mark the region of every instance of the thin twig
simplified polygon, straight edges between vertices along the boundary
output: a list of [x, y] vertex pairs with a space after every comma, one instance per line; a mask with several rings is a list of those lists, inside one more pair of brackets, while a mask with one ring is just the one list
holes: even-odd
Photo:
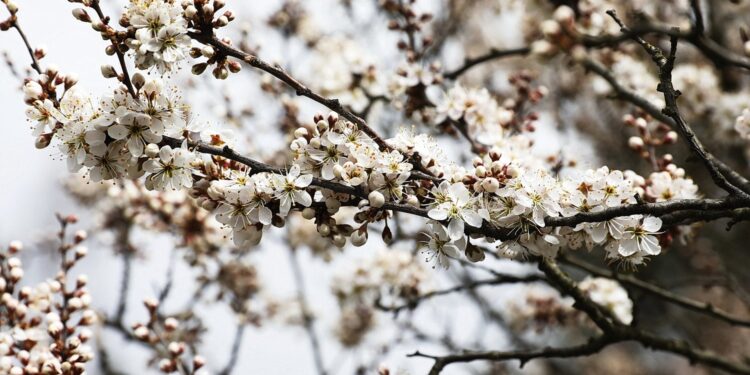
[[474, 289], [483, 286], [491, 286], [521, 283], [531, 283], [545, 280], [543, 276], [539, 275], [531, 275], [518, 277], [510, 275], [496, 275], [495, 278], [464, 283], [450, 288], [429, 292], [413, 298], [401, 305], [387, 306], [378, 301], [376, 307], [381, 310], [392, 312], [398, 312], [405, 309], [412, 309], [416, 308], [418, 304], [425, 300], [435, 297], [441, 296], [470, 289]]
[[[661, 49], [647, 42], [639, 36], [632, 36], [633, 40], [640, 44], [650, 56], [659, 69], [659, 78], [660, 84], [658, 90], [663, 93], [666, 107], [661, 111], [675, 122], [676, 130], [687, 143], [693, 153], [700, 158], [716, 184], [729, 193], [750, 200], [750, 195], [739, 186], [732, 185], [717, 167], [715, 161], [715, 157], [707, 151], [693, 131], [680, 114], [677, 102], [679, 94], [674, 88], [672, 82], [672, 72], [676, 55], [676, 51], [679, 38], [673, 35], [670, 39], [671, 45], [669, 54], [665, 55]], [[624, 33], [630, 32], [628, 28], [618, 17], [614, 10], [610, 10], [606, 13], [614, 19]], [[676, 28], [672, 28], [676, 32], [680, 31]]]
[[218, 375], [230, 375], [235, 367], [238, 360], [241, 346], [246, 325], [244, 322], [239, 322], [236, 329], [230, 353], [230, 356], [226, 365]]
[[304, 286], [305, 284], [301, 266], [297, 257], [297, 249], [289, 247], [290, 262], [294, 277], [297, 290], [297, 298], [299, 302], [302, 313], [303, 324], [309, 338], [312, 352], [317, 372], [320, 375], [325, 375], [327, 374], [321, 352], [320, 341], [314, 327], [314, 318], [309, 310], [306, 292]]
[[443, 74], [444, 77], [452, 80], [457, 78], [464, 73], [474, 67], [485, 62], [501, 58], [516, 56], [521, 56], [528, 55], [531, 51], [530, 47], [525, 46], [516, 48], [502, 50], [493, 48], [488, 52], [483, 55], [473, 58], [469, 58], [465, 59], [464, 64], [455, 70]]

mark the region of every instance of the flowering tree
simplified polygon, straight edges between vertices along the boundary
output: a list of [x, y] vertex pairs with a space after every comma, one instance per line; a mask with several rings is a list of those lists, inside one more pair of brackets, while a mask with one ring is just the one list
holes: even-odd
[[[100, 73], [112, 86], [100, 94], [85, 91], [75, 75], [48, 64], [46, 52], [27, 39], [18, 4], [3, 0], [8, 13], [0, 29], [16, 32], [29, 52], [29, 69], [17, 70], [19, 55], [6, 61], [20, 81], [37, 149], [54, 148], [73, 175], [63, 186], [98, 219], [94, 232], [113, 237], [112, 248], [124, 265], [115, 313], [92, 304], [85, 277], [71, 274], [85, 254], [86, 233], [66, 234], [76, 217], [59, 215], [59, 274], [34, 288], [24, 284], [20, 242], [12, 242], [1, 252], [0, 369], [7, 374], [51, 374], [114, 373], [111, 347], [88, 327], [112, 331], [150, 351], [154, 367], [165, 373], [237, 373], [245, 330], [279, 320], [305, 328], [315, 363], [310, 373], [335, 373], [339, 361], [325, 354], [335, 351], [361, 359], [347, 371], [394, 373], [405, 367], [436, 374], [449, 367], [497, 374], [533, 362], [542, 373], [750, 371], [744, 346], [750, 321], [744, 248], [750, 216], [750, 182], [746, 178], [750, 119], [744, 73], [750, 66], [748, 38], [740, 22], [747, 6], [725, 2], [675, 1], [622, 3], [603, 0], [561, 1], [419, 1], [335, 2], [351, 19], [350, 30], [321, 30], [306, 2], [283, 1], [264, 25], [285, 45], [302, 51], [301, 64], [267, 62], [253, 30], [233, 27], [237, 17], [223, 0], [130, 0], [113, 19], [98, 0], [70, 0], [73, 17], [100, 35], [106, 48]], [[139, 322], [128, 322], [130, 273], [144, 254], [133, 237], [168, 235], [194, 278], [176, 281], [170, 265], [166, 283], [153, 295], [138, 296], [144, 303]], [[320, 327], [315, 300], [306, 295], [302, 250], [335, 269], [330, 288], [338, 309], [334, 329]], [[219, 304], [230, 311], [238, 326], [225, 363], [211, 363], [201, 356], [209, 314], [198, 314], [199, 306]], [[288, 251], [298, 295], [288, 301], [272, 296], [273, 285], [263, 284], [253, 253]], [[219, 95], [225, 109], [214, 124], [205, 104], [217, 98], [203, 89], [249, 80], [262, 90], [256, 95]], [[390, 59], [380, 59], [360, 43], [381, 34], [390, 41]], [[176, 288], [189, 289], [190, 302], [182, 309], [168, 310], [165, 303]], [[262, 131], [244, 126], [256, 112], [275, 124]], [[510, 31], [519, 48], [499, 48], [496, 34]], [[649, 364], [636, 359], [655, 355], [643, 349], [670, 354], [667, 360]], [[353, 261], [346, 256], [365, 246], [369, 256]], [[729, 219], [725, 233], [710, 223]], [[443, 320], [449, 321], [444, 331], [427, 324]], [[440, 303], [446, 295], [460, 295], [456, 303]]]

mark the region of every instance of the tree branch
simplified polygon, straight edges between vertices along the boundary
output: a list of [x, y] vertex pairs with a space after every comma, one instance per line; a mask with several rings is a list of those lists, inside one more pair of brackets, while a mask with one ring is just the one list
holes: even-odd
[[[673, 119], [665, 114], [650, 102], [621, 85], [613, 75], [602, 65], [596, 61], [591, 59], [586, 59], [581, 63], [584, 67], [598, 75], [607, 81], [620, 99], [630, 103], [639, 108], [657, 120], [669, 126], [674, 129], [678, 127]], [[745, 191], [750, 192], [750, 182], [719, 159], [714, 159], [715, 165], [724, 175], [728, 179], [736, 186], [740, 187]]]
[[405, 309], [413, 309], [417, 307], [419, 303], [428, 299], [470, 289], [474, 289], [483, 286], [490, 286], [520, 283], [531, 283], [545, 280], [543, 276], [539, 275], [531, 275], [518, 277], [510, 275], [497, 275], [496, 277], [489, 279], [470, 282], [462, 284], [446, 289], [429, 292], [408, 300], [405, 304], [388, 306], [382, 304], [380, 300], [376, 301], [376, 307], [383, 311], [393, 312], [397, 313]]
[[583, 270], [594, 275], [613, 279], [619, 282], [655, 296], [662, 300], [708, 316], [714, 319], [720, 320], [735, 326], [746, 327], [750, 327], [750, 319], [737, 317], [711, 304], [698, 301], [679, 295], [655, 285], [639, 279], [633, 276], [620, 274], [598, 267], [576, 258], [568, 256], [562, 256], [561, 260], [566, 263]]
[[531, 51], [530, 47], [525, 46], [511, 49], [502, 50], [493, 48], [487, 53], [474, 58], [466, 58], [463, 65], [458, 68], [457, 69], [443, 74], [445, 78], [453, 80], [456, 79], [467, 71], [476, 66], [485, 62], [501, 58], [516, 56], [521, 56], [528, 55]]
[[[640, 44], [650, 56], [659, 69], [659, 76], [660, 84], [658, 90], [663, 93], [666, 107], [661, 111], [675, 122], [677, 132], [685, 139], [692, 152], [700, 158], [716, 184], [729, 193], [750, 200], [750, 195], [740, 187], [732, 185], [714, 163], [715, 157], [706, 150], [691, 128], [680, 115], [677, 100], [679, 93], [674, 88], [671, 80], [679, 37], [673, 34], [670, 38], [671, 45], [669, 54], [665, 55], [663, 51], [638, 36], [632, 36], [633, 40]], [[628, 28], [617, 16], [615, 10], [610, 10], [606, 13], [614, 19], [624, 33], [630, 32]], [[675, 33], [680, 31], [676, 28], [671, 28]]]
[[443, 356], [434, 356], [425, 354], [418, 351], [406, 356], [411, 357], [422, 357], [432, 359], [435, 361], [428, 375], [437, 375], [449, 364], [460, 362], [470, 362], [480, 360], [498, 361], [517, 360], [521, 361], [521, 367], [530, 360], [538, 358], [570, 358], [591, 355], [597, 353], [607, 346], [614, 342], [602, 336], [589, 340], [586, 344], [562, 348], [546, 348], [538, 350], [526, 351], [493, 351], [471, 352], [469, 351], [459, 354]]

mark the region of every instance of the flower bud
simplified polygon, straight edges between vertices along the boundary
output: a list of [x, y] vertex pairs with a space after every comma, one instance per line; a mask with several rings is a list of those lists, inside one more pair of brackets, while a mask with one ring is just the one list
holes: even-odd
[[308, 220], [311, 220], [315, 218], [316, 213], [315, 209], [314, 209], [310, 207], [307, 207], [302, 210], [302, 217]]
[[23, 245], [21, 241], [16, 240], [9, 242], [9, 246], [8, 251], [12, 254], [18, 253], [19, 252], [23, 249]]
[[202, 356], [198, 355], [196, 355], [193, 359], [193, 366], [196, 370], [201, 368], [204, 366], [205, 366], [206, 361], [205, 360]]
[[413, 207], [419, 207], [420, 205], [420, 203], [418, 197], [415, 195], [408, 195], [406, 201], [407, 204]]
[[201, 50], [201, 53], [204, 57], [209, 58], [213, 57], [215, 51], [213, 47], [209, 45], [205, 45]]
[[6, 2], [6, 6], [8, 10], [11, 14], [14, 14], [18, 12], [18, 5], [11, 1]]
[[87, 247], [83, 246], [77, 246], [75, 250], [75, 257], [79, 259], [84, 257], [87, 255], [88, 251]]
[[162, 372], [167, 373], [175, 372], [172, 370], [176, 367], [172, 360], [168, 359], [164, 358], [166, 359], [162, 359], [159, 363], [159, 368]]
[[38, 149], [43, 149], [49, 146], [50, 143], [52, 138], [52, 133], [45, 133], [36, 138], [35, 143], [35, 147]]
[[113, 78], [118, 76], [118, 74], [115, 69], [112, 65], [102, 65], [100, 69], [101, 69], [101, 73], [103, 77], [109, 79], [109, 78]]
[[159, 304], [158, 300], [157, 300], [153, 298], [146, 298], [143, 303], [149, 310], [154, 311], [155, 311]]
[[564, 24], [572, 22], [575, 16], [573, 9], [568, 6], [563, 5], [558, 7], [553, 13], [553, 17], [558, 23]]
[[224, 80], [228, 78], [229, 72], [226, 68], [222, 67], [216, 67], [212, 72], [212, 73], [216, 79]]
[[77, 8], [72, 10], [73, 17], [80, 21], [85, 22], [91, 22], [91, 19], [87, 12], [82, 8]]
[[646, 120], [644, 118], [640, 117], [635, 120], [635, 124], [637, 128], [642, 129], [646, 129], [646, 128], [648, 124]]
[[184, 353], [184, 345], [181, 343], [176, 342], [172, 342], [168, 344], [168, 349], [171, 354], [175, 356], [181, 355], [183, 351]]
[[88, 279], [87, 275], [82, 274], [78, 276], [76, 280], [76, 286], [77, 288], [81, 288], [87, 285], [88, 281]]
[[191, 19], [197, 14], [197, 9], [195, 6], [191, 5], [184, 9], [184, 14], [186, 18]]
[[631, 149], [638, 150], [642, 149], [644, 145], [644, 141], [641, 137], [633, 136], [628, 139], [628, 145]]
[[78, 77], [75, 73], [70, 73], [65, 76], [64, 82], [64, 86], [66, 90], [69, 89], [78, 83]]
[[487, 192], [492, 193], [496, 192], [499, 188], [499, 182], [496, 178], [492, 177], [491, 178], [487, 178], [482, 181], [482, 186], [483, 190]]
[[544, 21], [540, 24], [540, 28], [542, 32], [545, 36], [553, 36], [558, 35], [561, 31], [559, 23], [552, 20], [547, 20], [545, 21]]
[[24, 272], [22, 268], [18, 267], [12, 267], [9, 272], [11, 281], [16, 282], [21, 279], [24, 275]]
[[78, 310], [82, 308], [83, 306], [83, 304], [80, 298], [74, 297], [75, 298], [71, 298], [68, 302], [68, 308], [72, 309], [73, 310]]
[[132, 83], [137, 90], [139, 90], [144, 86], [146, 81], [144, 75], [139, 72], [137, 72], [132, 75], [131, 79]]
[[145, 148], [145, 154], [150, 158], [154, 158], [158, 156], [160, 150], [158, 145], [153, 143], [149, 143]]
[[507, 169], [506, 173], [509, 177], [514, 178], [518, 176], [520, 172], [518, 168], [514, 165], [509, 165]]
[[295, 138], [302, 138], [307, 136], [308, 135], [308, 131], [307, 128], [302, 127], [295, 129], [294, 134]]
[[363, 245], [367, 242], [367, 237], [368, 237], [366, 228], [363, 228], [352, 233], [351, 238], [351, 242], [353, 246], [359, 247]]
[[343, 248], [346, 244], [346, 237], [341, 234], [335, 234], [332, 239], [334, 245], [339, 248]]
[[64, 328], [63, 324], [59, 321], [54, 321], [48, 325], [48, 330], [47, 328], [48, 333], [52, 336], [57, 336]]
[[146, 95], [150, 97], [155, 96], [162, 92], [163, 88], [163, 84], [161, 80], [152, 79], [145, 82], [143, 86], [143, 90]]
[[173, 331], [178, 328], [179, 324], [179, 322], [174, 318], [170, 317], [165, 320], [164, 325], [164, 326], [167, 331]]
[[223, 27], [229, 24], [229, 19], [225, 16], [223, 15], [216, 19], [217, 20], [213, 23], [218, 27]]
[[676, 142], [678, 138], [678, 134], [674, 131], [670, 131], [665, 135], [664, 140], [664, 142], [668, 144], [672, 144]]
[[144, 326], [140, 326], [134, 330], [134, 335], [141, 340], [144, 340], [148, 338], [149, 334], [150, 333], [148, 328]]
[[238, 73], [240, 72], [242, 68], [241, 64], [237, 61], [229, 61], [227, 64], [227, 66], [230, 72], [234, 73]]
[[44, 92], [43, 89], [39, 83], [35, 81], [28, 81], [24, 86], [23, 92], [26, 100], [33, 100], [41, 97]]
[[323, 224], [318, 225], [317, 229], [320, 235], [324, 237], [328, 237], [330, 235], [331, 231], [330, 226], [326, 225], [328, 224], [323, 223]]
[[385, 203], [385, 198], [383, 194], [378, 191], [372, 191], [368, 196], [368, 200], [371, 207], [378, 208], [382, 207]]

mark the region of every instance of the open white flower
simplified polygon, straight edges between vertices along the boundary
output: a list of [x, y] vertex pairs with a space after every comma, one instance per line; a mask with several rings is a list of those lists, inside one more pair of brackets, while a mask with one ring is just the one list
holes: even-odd
[[429, 231], [427, 234], [430, 240], [427, 241], [428, 249], [423, 252], [427, 255], [426, 262], [434, 262], [433, 269], [436, 265], [445, 269], [449, 269], [449, 258], [460, 259], [461, 252], [465, 250], [467, 243], [466, 237], [463, 236], [455, 240], [452, 239], [444, 226], [438, 222], [430, 221], [428, 224]]
[[447, 189], [447, 200], [439, 204], [428, 212], [428, 216], [432, 219], [437, 221], [450, 220], [448, 227], [450, 238], [456, 240], [464, 236], [464, 223], [474, 227], [481, 227], [482, 223], [482, 219], [474, 206], [475, 200], [469, 191], [463, 183], [455, 183], [449, 186], [447, 181], [441, 183], [441, 189]]
[[71, 122], [62, 127], [58, 132], [61, 143], [59, 146], [60, 150], [67, 156], [67, 164], [70, 172], [78, 171], [86, 160], [87, 150], [92, 153], [101, 155], [105, 152], [106, 146], [103, 141], [100, 143], [95, 141], [90, 144], [87, 142], [87, 138], [96, 138], [96, 130], [92, 130], [93, 126], [89, 123], [75, 122]]
[[147, 182], [156, 190], [164, 191], [168, 188], [174, 190], [192, 187], [193, 181], [191, 163], [194, 157], [192, 153], [183, 148], [173, 149], [169, 146], [165, 145], [160, 150], [157, 158], [147, 160], [143, 165], [144, 170], [150, 174], [147, 178]]
[[274, 175], [274, 179], [273, 183], [276, 190], [276, 197], [280, 202], [280, 216], [287, 216], [292, 206], [298, 203], [308, 208], [312, 203], [312, 198], [309, 193], [305, 190], [312, 182], [313, 176], [309, 174], [300, 175], [300, 167], [295, 164], [290, 169], [286, 175]]
[[89, 173], [91, 181], [96, 182], [104, 180], [108, 180], [124, 176], [126, 170], [127, 162], [131, 158], [124, 146], [124, 142], [120, 141], [116, 141], [108, 145], [105, 149], [98, 152], [96, 154], [88, 153], [84, 162], [84, 165], [90, 168]]
[[47, 131], [52, 130], [58, 121], [64, 122], [64, 117], [60, 111], [56, 109], [53, 102], [47, 98], [44, 101], [38, 100], [26, 109], [26, 115], [29, 120], [36, 121], [32, 135], [37, 136]]
[[630, 299], [627, 292], [617, 281], [606, 278], [588, 276], [578, 284], [579, 288], [594, 302], [612, 312], [616, 319], [625, 324], [630, 324], [633, 319], [633, 303]]
[[110, 126], [107, 130], [107, 134], [111, 137], [117, 140], [126, 140], [129, 152], [137, 158], [143, 154], [145, 146], [150, 143], [158, 143], [162, 139], [161, 134], [163, 130], [159, 124], [153, 127], [149, 127], [151, 122], [148, 116], [135, 113], [129, 113], [120, 119], [119, 123]]
[[648, 216], [642, 219], [639, 215], [628, 217], [622, 237], [619, 242], [618, 253], [623, 256], [627, 257], [639, 252], [646, 253], [643, 255], [658, 255], [661, 250], [657, 236], [662, 225], [662, 220], [656, 217]]
[[266, 207], [261, 195], [256, 190], [254, 184], [237, 188], [228, 189], [225, 193], [225, 198], [216, 210], [217, 216], [217, 220], [236, 229], [242, 229], [257, 223], [261, 223], [264, 225], [270, 225], [272, 218], [272, 213], [270, 209]]

